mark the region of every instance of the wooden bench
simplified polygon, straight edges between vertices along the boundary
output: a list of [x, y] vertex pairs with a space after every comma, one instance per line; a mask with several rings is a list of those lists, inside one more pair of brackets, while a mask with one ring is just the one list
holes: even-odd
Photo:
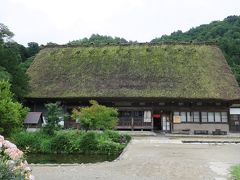
[[181, 130], [176, 130], [172, 131], [172, 134], [190, 134], [190, 129], [179, 129]]
[[215, 135], [227, 135], [227, 131], [221, 131], [221, 129], [217, 129], [214, 131], [212, 131], [212, 134]]
[[208, 130], [194, 130], [194, 134], [197, 135], [208, 135]]

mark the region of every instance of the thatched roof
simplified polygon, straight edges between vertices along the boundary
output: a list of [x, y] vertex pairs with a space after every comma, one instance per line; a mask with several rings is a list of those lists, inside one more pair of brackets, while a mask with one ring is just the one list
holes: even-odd
[[240, 94], [238, 85], [221, 51], [218, 47], [210, 45], [179, 44], [179, 45], [163, 44], [159, 45], [139, 44], [133, 45], [112, 45], [96, 47], [92, 46], [88, 47], [55, 47], [42, 49], [37, 55], [34, 61], [28, 70], [30, 78], [31, 93], [27, 96], [33, 98], [55, 98], [90, 97], [147, 97], [170, 98], [222, 99], [225, 100], [239, 99]]

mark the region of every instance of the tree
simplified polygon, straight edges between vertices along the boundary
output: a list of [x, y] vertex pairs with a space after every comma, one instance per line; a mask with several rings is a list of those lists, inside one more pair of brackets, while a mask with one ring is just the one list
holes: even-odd
[[95, 34], [93, 34], [89, 37], [91, 38], [86, 38], [86, 37], [82, 39], [72, 41], [67, 44], [72, 45], [89, 45], [93, 44], [100, 45], [109, 44], [113, 44], [128, 43], [128, 41], [127, 40], [123, 38], [115, 37], [114, 38], [110, 36]]
[[91, 106], [89, 107], [82, 108], [78, 109], [75, 109], [74, 108], [72, 117], [78, 121], [80, 122], [81, 127], [87, 131], [87, 130], [104, 129], [102, 130], [109, 129], [113, 129], [115, 128], [117, 124], [118, 118], [117, 119], [118, 114], [117, 110], [114, 108], [112, 108], [101, 105], [98, 104], [97, 101], [91, 100], [90, 102]]
[[11, 74], [8, 73], [5, 68], [4, 68], [0, 66], [0, 80], [10, 81], [11, 79]]
[[20, 65], [21, 58], [19, 54], [9, 47], [4, 46], [0, 46], [0, 60], [1, 58], [0, 65], [1, 69], [3, 69], [10, 75], [9, 78], [9, 82], [12, 84], [11, 89], [17, 99], [21, 99], [28, 91], [28, 77], [26, 73], [23, 70]]
[[27, 112], [28, 112], [28, 108], [24, 108], [20, 103], [14, 101], [13, 99], [13, 95], [10, 90], [10, 84], [6, 81], [0, 81], [0, 134], [2, 134], [8, 136], [12, 133], [13, 133], [18, 129], [22, 128], [23, 126], [23, 121], [26, 116]]
[[22, 99], [24, 95], [28, 92], [28, 80], [29, 80], [27, 75], [21, 67], [20, 64], [22, 61], [21, 57], [25, 55], [23, 51], [21, 55], [20, 52], [23, 50], [21, 45], [20, 45], [15, 42], [7, 41], [8, 42], [3, 41], [6, 39], [10, 39], [13, 35], [5, 25], [1, 24], [0, 25], [0, 80], [8, 80], [11, 84], [11, 90], [14, 94], [15, 98], [20, 99]]
[[8, 39], [12, 38], [14, 34], [8, 29], [8, 27], [1, 23], [0, 24], [0, 44], [4, 42], [4, 39]]
[[63, 120], [64, 120], [65, 115], [64, 115], [62, 107], [60, 106], [58, 102], [54, 103], [49, 103], [44, 106], [47, 108], [46, 118], [46, 122], [47, 124], [45, 125], [43, 130], [48, 134], [51, 135], [53, 135], [55, 130], [59, 130], [61, 126], [60, 125], [59, 123]]
[[39, 52], [40, 48], [38, 44], [39, 43], [34, 42], [30, 42], [29, 41], [27, 50], [28, 52], [28, 56], [30, 57], [34, 56]]

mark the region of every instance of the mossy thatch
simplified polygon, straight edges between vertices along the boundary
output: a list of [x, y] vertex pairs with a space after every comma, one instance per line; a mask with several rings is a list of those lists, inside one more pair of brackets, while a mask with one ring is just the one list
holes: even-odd
[[150, 45], [146, 44], [142, 45], [137, 44], [133, 45], [113, 45], [98, 47], [63, 47], [45, 48], [38, 53], [33, 63], [27, 71], [30, 77], [31, 92], [27, 97], [38, 98], [56, 98], [85, 97], [150, 97], [179, 98], [226, 99], [224, 100], [238, 99], [240, 94], [238, 85], [220, 49], [216, 46], [204, 45], [196, 45], [192, 44], [188, 45]]

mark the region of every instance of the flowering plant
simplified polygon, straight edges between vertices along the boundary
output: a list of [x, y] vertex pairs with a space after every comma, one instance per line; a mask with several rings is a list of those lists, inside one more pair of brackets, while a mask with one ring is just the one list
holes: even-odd
[[[28, 164], [26, 160], [24, 160], [23, 153], [22, 151], [17, 148], [15, 144], [14, 144], [9, 141], [5, 140], [3, 136], [0, 135], [0, 164], [2, 171], [0, 171], [0, 179], [4, 177], [6, 178], [10, 176], [15, 177], [14, 179], [21, 178], [19, 179], [30, 180], [34, 180], [34, 176], [31, 173], [31, 169]], [[2, 170], [5, 168], [5, 171]]]

